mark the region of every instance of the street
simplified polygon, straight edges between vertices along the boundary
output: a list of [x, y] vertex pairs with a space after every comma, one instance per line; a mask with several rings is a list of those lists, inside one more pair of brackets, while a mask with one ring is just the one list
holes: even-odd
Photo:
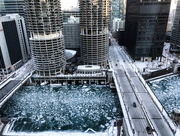
[[[119, 46], [118, 45], [114, 40], [112, 44], [109, 49], [110, 57], [110, 62], [116, 76], [114, 78], [118, 81], [118, 85], [121, 89], [119, 90], [123, 97], [123, 102], [125, 103], [125, 107], [126, 111], [128, 114], [132, 128], [138, 136], [143, 136], [150, 135], [147, 131], [147, 127], [150, 127], [153, 131], [154, 129], [153, 136], [155, 133], [159, 136], [173, 136], [173, 134], [165, 119], [164, 118], [154, 102], [146, 89], [143, 85], [138, 76], [133, 69], [131, 65], [131, 63], [133, 63], [128, 57], [125, 52], [124, 49]], [[135, 103], [136, 107], [132, 105]]]

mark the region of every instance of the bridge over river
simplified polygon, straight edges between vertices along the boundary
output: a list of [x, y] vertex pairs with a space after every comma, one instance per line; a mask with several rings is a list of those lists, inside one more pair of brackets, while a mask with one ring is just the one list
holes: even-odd
[[0, 87], [0, 109], [6, 101], [13, 95], [18, 88], [19, 88], [31, 77], [34, 70], [33, 60], [29, 60], [27, 63], [18, 70], [14, 72], [5, 79], [5, 81], [1, 82]]
[[112, 42], [112, 44], [109, 49], [110, 53], [109, 62], [110, 66], [113, 70], [113, 76], [117, 90], [120, 101], [124, 115], [124, 121], [126, 129], [126, 134], [132, 136], [151, 136], [149, 135], [156, 136], [171, 136], [176, 135], [175, 132], [175, 127], [173, 123], [171, 121], [168, 116], [165, 117], [162, 113], [162, 109], [159, 109], [156, 102], [151, 96], [148, 90], [144, 84], [142, 82], [137, 71], [136, 73], [132, 66], [132, 62], [129, 58], [124, 51], [124, 49], [119, 46], [116, 42]]

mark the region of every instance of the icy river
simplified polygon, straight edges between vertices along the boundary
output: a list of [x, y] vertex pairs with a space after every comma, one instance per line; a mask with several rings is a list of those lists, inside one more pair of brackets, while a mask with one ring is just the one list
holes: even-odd
[[165, 109], [169, 114], [169, 116], [174, 108], [179, 109], [180, 109], [180, 75], [175, 75], [177, 76], [172, 76], [157, 80], [153, 81], [149, 83], [150, 88], [152, 89], [156, 96], [164, 107]]
[[13, 125], [10, 126], [9, 132], [17, 133], [20, 132], [25, 132], [29, 133], [34, 132], [41, 132], [50, 131], [55, 132], [76, 131], [83, 132], [90, 128], [91, 129], [98, 132], [103, 132], [108, 130], [112, 125], [114, 120], [117, 119], [122, 118], [122, 113], [119, 102], [117, 94], [108, 87], [107, 86], [87, 85], [81, 85], [77, 86], [71, 85], [68, 86], [54, 87], [48, 85], [46, 86], [25, 86], [18, 90], [15, 94], [0, 110], [0, 116], [7, 118], [14, 118]]

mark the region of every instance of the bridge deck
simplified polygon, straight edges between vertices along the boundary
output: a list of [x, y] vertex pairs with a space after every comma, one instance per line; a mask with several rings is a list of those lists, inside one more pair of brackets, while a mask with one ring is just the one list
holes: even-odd
[[15, 90], [14, 88], [18, 86], [18, 85], [22, 83], [26, 80], [27, 80], [27, 76], [34, 71], [34, 67], [33, 62], [32, 60], [28, 60], [30, 61], [28, 62], [18, 70], [15, 73], [14, 71], [14, 76], [10, 78], [6, 79], [8, 80], [1, 85], [3, 86], [0, 90], [0, 106], [1, 108], [4, 103], [5, 103], [6, 99], [10, 98], [11, 94], [12, 95], [11, 93]]
[[22, 80], [13, 80], [11, 81], [1, 89], [0, 90], [0, 100], [4, 98], [12, 89], [13, 88]]
[[[155, 103], [144, 86], [136, 73], [132, 68], [131, 64], [129, 63], [127, 58], [128, 58], [119, 47], [112, 43], [112, 45], [109, 50], [110, 51], [110, 55], [111, 67], [113, 68], [114, 72], [114, 78], [117, 82], [116, 86], [120, 86], [120, 91], [118, 88], [118, 90], [121, 94], [123, 98], [124, 99], [119, 101], [123, 101], [124, 105], [120, 105], [125, 107], [126, 111], [122, 111], [125, 112], [129, 117], [129, 121], [131, 125], [131, 131], [135, 131], [134, 135], [149, 136], [150, 134], [147, 133], [146, 128], [147, 126], [151, 127], [156, 130], [155, 131], [155, 132], [150, 135], [153, 135], [156, 133], [156, 135], [161, 136], [173, 136], [171, 129], [162, 115], [160, 110], [157, 107]], [[136, 103], [136, 107], [132, 105], [134, 101]]]

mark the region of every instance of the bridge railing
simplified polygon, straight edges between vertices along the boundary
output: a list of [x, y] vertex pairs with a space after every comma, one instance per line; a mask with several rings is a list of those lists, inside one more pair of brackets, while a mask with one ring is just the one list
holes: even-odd
[[[142, 76], [139, 72], [137, 68], [133, 63], [133, 61], [131, 57], [129, 56], [127, 56], [127, 54], [125, 50], [126, 49], [122, 49], [124, 57], [125, 55], [126, 57], [131, 63], [130, 63], [132, 67], [138, 76], [138, 77], [142, 83], [149, 93], [153, 101], [158, 108], [158, 109], [163, 116], [169, 127], [171, 128], [172, 132], [175, 132], [176, 130], [175, 124], [171, 121], [173, 120], [170, 120], [169, 115], [165, 109], [164, 108], [164, 107], [159, 101], [155, 95], [145, 81]], [[166, 112], [163, 112], [164, 111]]]
[[[125, 69], [123, 65], [122, 66], [122, 67], [128, 79], [131, 86], [134, 91], [133, 91], [140, 105], [142, 110], [143, 110], [145, 116], [149, 124], [151, 129], [153, 130], [151, 131], [155, 131], [154, 127], [146, 111], [144, 106], [143, 106], [142, 102], [139, 97], [137, 93], [136, 94], [137, 91], [135, 90], [137, 90], [130, 78]], [[155, 135], [155, 134], [154, 133], [154, 135]]]
[[[113, 69], [113, 77], [115, 77], [114, 82], [115, 80], [115, 85], [117, 85], [116, 88], [120, 90], [118, 91], [117, 91], [119, 99], [120, 99], [121, 106], [124, 114], [124, 118], [123, 121], [124, 119], [123, 124], [124, 122], [127, 130], [129, 131], [125, 131], [129, 133], [128, 134], [127, 136], [133, 136], [134, 135], [133, 131], [134, 133], [134, 125], [133, 127], [132, 122], [128, 114], [128, 110], [125, 105], [123, 95], [122, 96], [120, 89], [121, 91], [121, 88], [118, 83], [117, 79], [118, 79]], [[109, 65], [112, 70], [112, 65], [110, 61], [109, 64]]]
[[[126, 120], [126, 121], [127, 129], [129, 124], [130, 124], [131, 131], [129, 131], [130, 135], [135, 134], [134, 128], [135, 128], [133, 125], [132, 121], [129, 114], [129, 110], [126, 106], [125, 102], [124, 101], [124, 97], [120, 90], [122, 90], [120, 86], [117, 81], [117, 76], [116, 75], [112, 76], [116, 78], [115, 80], [116, 84], [114, 85], [118, 85], [116, 87], [119, 95], [117, 96], [121, 97], [119, 99], [123, 101], [121, 104], [122, 110], [124, 107], [125, 111], [122, 113], [127, 113], [125, 114], [124, 115], [124, 120]], [[127, 122], [128, 119], [128, 124]]]
[[18, 84], [14, 86], [11, 90], [11, 91], [8, 92], [0, 101], [0, 109], [6, 101], [14, 94], [16, 90], [20, 88], [32, 75], [32, 73], [29, 73], [28, 75], [24, 77], [24, 79], [19, 82], [18, 83]]
[[[159, 101], [152, 90], [151, 90], [149, 86], [146, 82], [142, 76], [139, 72], [136, 66], [132, 63], [131, 64], [132, 68], [133, 68], [138, 76], [138, 77], [143, 85], [146, 89], [150, 95], [153, 101], [158, 108], [158, 109], [163, 116], [168, 125], [171, 129], [173, 133], [177, 130], [176, 129], [175, 125], [172, 120], [171, 120], [169, 115], [165, 109], [164, 108], [164, 107]], [[163, 112], [164, 111], [166, 112]]]

